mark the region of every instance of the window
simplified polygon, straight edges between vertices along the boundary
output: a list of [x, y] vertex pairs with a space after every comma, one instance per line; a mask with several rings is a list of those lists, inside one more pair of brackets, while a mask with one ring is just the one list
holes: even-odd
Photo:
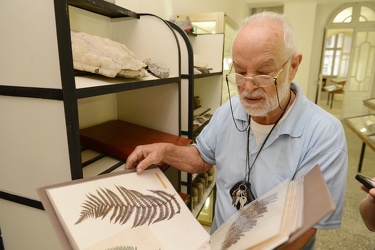
[[327, 27], [326, 38], [323, 55], [322, 70], [322, 74], [325, 76], [340, 77], [346, 77], [349, 65], [352, 42], [352, 37], [353, 27], [367, 27], [371, 24], [375, 24], [375, 12], [371, 5], [363, 3], [357, 3], [344, 6], [341, 9], [337, 10], [336, 14], [331, 17], [330, 22]]
[[322, 74], [325, 76], [334, 76], [343, 77], [347, 74], [348, 63], [350, 55], [351, 39], [351, 32], [339, 33], [333, 34], [326, 39], [324, 54]]
[[333, 21], [333, 23], [350, 23], [352, 21], [352, 17], [353, 7], [349, 7], [343, 10], [339, 13], [336, 16]]
[[373, 10], [366, 6], [361, 6], [359, 21], [362, 22], [370, 22], [375, 21], [375, 12]]
[[337, 23], [335, 24], [341, 23], [345, 23], [358, 22], [362, 23], [367, 22], [371, 22], [375, 21], [375, 14], [374, 10], [367, 6], [363, 5], [361, 6], [351, 6], [346, 8], [342, 10], [336, 15], [332, 21], [332, 23]]

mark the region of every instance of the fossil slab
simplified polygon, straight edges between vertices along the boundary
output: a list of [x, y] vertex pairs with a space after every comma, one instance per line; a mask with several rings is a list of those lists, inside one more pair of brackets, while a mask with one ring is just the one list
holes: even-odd
[[74, 69], [93, 73], [113, 78], [117, 76], [132, 78], [143, 77], [148, 75], [147, 71], [145, 70], [146, 64], [136, 58], [134, 53], [128, 49], [125, 45], [110, 39], [88, 34], [83, 32], [79, 32], [71, 31], [71, 35]]

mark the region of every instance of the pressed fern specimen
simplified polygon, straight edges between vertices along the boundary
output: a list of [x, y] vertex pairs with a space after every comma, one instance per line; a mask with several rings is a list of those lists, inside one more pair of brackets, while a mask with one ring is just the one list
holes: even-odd
[[229, 249], [233, 245], [242, 237], [243, 237], [245, 232], [249, 231], [257, 225], [258, 219], [264, 215], [268, 211], [267, 207], [270, 203], [274, 202], [277, 198], [277, 194], [275, 193], [261, 200], [256, 200], [239, 210], [239, 214], [230, 226], [227, 233], [224, 241], [221, 248], [223, 250]]
[[133, 224], [132, 227], [140, 226], [145, 224], [149, 225], [161, 221], [171, 219], [175, 214], [180, 213], [180, 205], [174, 195], [168, 193], [161, 190], [148, 190], [154, 195], [146, 195], [134, 190], [130, 190], [120, 186], [115, 186], [119, 194], [117, 194], [112, 190], [105, 188], [106, 189], [99, 188], [96, 195], [88, 193], [87, 198], [81, 206], [82, 210], [79, 218], [75, 224], [78, 224], [89, 218], [100, 218], [104, 219], [110, 213], [110, 222], [123, 224], [128, 222], [132, 215], [134, 214]]

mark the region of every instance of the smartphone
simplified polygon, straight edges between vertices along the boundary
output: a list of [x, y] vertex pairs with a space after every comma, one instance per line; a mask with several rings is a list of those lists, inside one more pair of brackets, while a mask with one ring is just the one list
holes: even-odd
[[375, 181], [371, 180], [371, 178], [366, 177], [360, 174], [358, 174], [354, 177], [367, 188], [370, 189], [375, 188]]

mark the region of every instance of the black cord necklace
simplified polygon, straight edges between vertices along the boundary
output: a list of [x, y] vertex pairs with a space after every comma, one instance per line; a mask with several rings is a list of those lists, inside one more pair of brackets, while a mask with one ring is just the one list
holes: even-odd
[[246, 151], [246, 169], [245, 176], [244, 180], [237, 183], [231, 188], [230, 193], [232, 200], [232, 205], [236, 207], [238, 210], [240, 209], [254, 200], [255, 200], [255, 196], [253, 194], [251, 190], [250, 177], [250, 173], [259, 155], [267, 141], [272, 132], [279, 122], [285, 113], [290, 102], [292, 94], [292, 91], [290, 91], [290, 95], [287, 103], [282, 113], [277, 120], [266, 137], [257, 153], [253, 162], [250, 167], [249, 159], [250, 149], [249, 151], [250, 133], [251, 129], [250, 124], [251, 118], [249, 114], [249, 124], [247, 130], [248, 131]]
[[[227, 82], [227, 87], [229, 98], [229, 102], [230, 106], [231, 114], [234, 124], [236, 128], [239, 132], [245, 132], [250, 126], [250, 115], [248, 118], [248, 125], [242, 130], [239, 129], [237, 125], [234, 117], [232, 104], [231, 99], [230, 90], [228, 82], [228, 79]], [[277, 92], [277, 87], [276, 90]]]

